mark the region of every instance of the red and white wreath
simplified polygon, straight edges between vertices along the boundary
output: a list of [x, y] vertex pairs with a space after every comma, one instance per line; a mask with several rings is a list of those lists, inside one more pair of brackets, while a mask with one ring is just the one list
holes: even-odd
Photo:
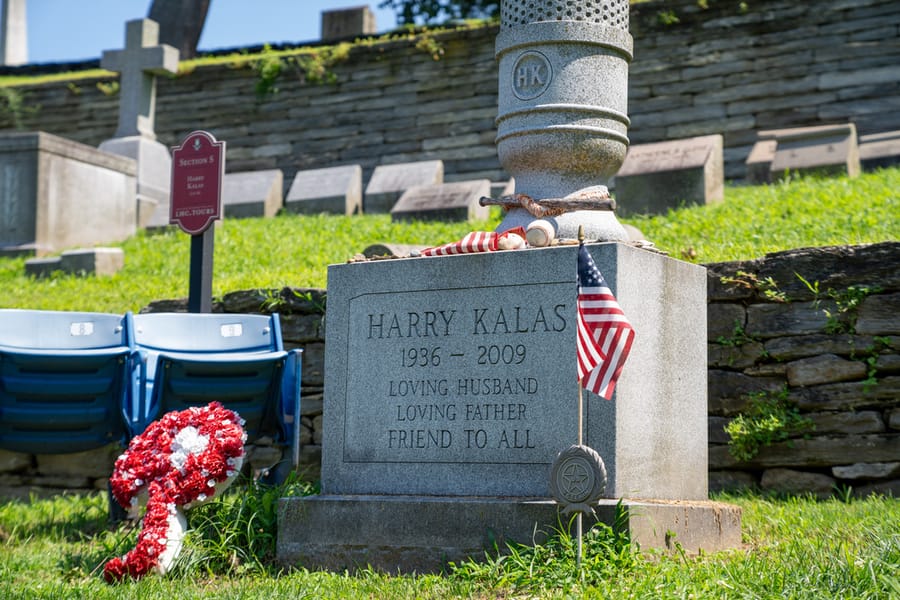
[[127, 576], [137, 579], [154, 570], [162, 574], [169, 570], [180, 552], [187, 525], [183, 510], [206, 501], [227, 487], [240, 470], [243, 462], [246, 435], [243, 429], [244, 422], [237, 414], [215, 401], [206, 406], [171, 412], [150, 424], [144, 432], [132, 439], [127, 450], [117, 459], [110, 479], [112, 494], [118, 503], [133, 512], [138, 510], [138, 497], [147, 494], [146, 510], [135, 548], [120, 558], [114, 558], [105, 565], [104, 578], [111, 582], [120, 581]]

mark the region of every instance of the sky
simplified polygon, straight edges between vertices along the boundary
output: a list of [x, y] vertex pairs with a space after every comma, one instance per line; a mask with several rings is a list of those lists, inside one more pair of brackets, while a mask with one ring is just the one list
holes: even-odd
[[[29, 63], [68, 62], [100, 58], [104, 49], [118, 49], [124, 46], [125, 21], [147, 17], [152, 0], [26, 0], [26, 10]], [[380, 0], [212, 0], [199, 46], [200, 51], [272, 43], [314, 41], [320, 39], [321, 11], [367, 5], [376, 15], [377, 29], [380, 33], [396, 27], [396, 15], [391, 9], [377, 9]]]

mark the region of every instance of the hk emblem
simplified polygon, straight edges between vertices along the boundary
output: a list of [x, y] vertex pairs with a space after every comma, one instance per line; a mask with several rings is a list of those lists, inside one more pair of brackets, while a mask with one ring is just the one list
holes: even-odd
[[512, 86], [515, 96], [523, 100], [533, 99], [544, 93], [549, 86], [553, 75], [550, 62], [544, 54], [534, 51], [528, 51], [519, 56], [513, 67], [513, 77]]

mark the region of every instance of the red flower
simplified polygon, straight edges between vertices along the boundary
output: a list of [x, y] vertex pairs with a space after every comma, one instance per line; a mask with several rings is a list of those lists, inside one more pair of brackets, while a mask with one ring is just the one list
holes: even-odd
[[138, 579], [153, 569], [164, 571], [171, 565], [160, 563], [170, 537], [170, 526], [182, 507], [211, 498], [220, 484], [227, 484], [240, 468], [246, 436], [242, 427], [243, 421], [235, 412], [225, 408], [217, 401], [206, 406], [171, 412], [154, 422], [141, 434], [132, 440], [128, 448], [116, 461], [110, 481], [113, 496], [124, 508], [136, 507], [138, 494], [146, 489], [148, 496], [147, 507], [135, 548], [121, 558], [114, 558], [105, 565], [104, 576], [108, 582], [121, 581], [126, 575]]

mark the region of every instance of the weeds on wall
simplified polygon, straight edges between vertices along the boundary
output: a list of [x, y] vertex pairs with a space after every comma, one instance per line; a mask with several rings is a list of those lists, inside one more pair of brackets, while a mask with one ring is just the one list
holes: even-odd
[[748, 461], [755, 457], [763, 447], [786, 440], [795, 435], [812, 430], [814, 426], [811, 420], [802, 416], [794, 403], [790, 401], [788, 389], [785, 385], [779, 392], [764, 391], [748, 395], [750, 402], [749, 408], [729, 422], [724, 429], [731, 438], [728, 445], [730, 454], [739, 461]]
[[[830, 334], [855, 333], [859, 308], [867, 296], [881, 292], [882, 288], [878, 286], [862, 286], [852, 285], [842, 290], [836, 290], [832, 288], [822, 291], [818, 281], [810, 282], [798, 273], [794, 273], [813, 295], [814, 308], [822, 310], [827, 319], [825, 327], [825, 332]], [[822, 304], [824, 300], [830, 300], [834, 302], [834, 309]]]
[[96, 86], [99, 91], [106, 96], [113, 96], [119, 93], [120, 85], [118, 80], [114, 80], [109, 82], [97, 82]]
[[17, 130], [25, 130], [24, 118], [36, 114], [40, 111], [40, 105], [26, 105], [26, 95], [21, 91], [11, 88], [0, 88], [0, 128], [13, 128]]
[[277, 82], [283, 74], [292, 71], [301, 82], [312, 84], [328, 84], [336, 82], [337, 76], [332, 69], [333, 65], [348, 59], [352, 45], [348, 43], [341, 43], [333, 46], [325, 46], [317, 48], [307, 48], [298, 53], [289, 53], [285, 51], [275, 51], [268, 44], [251, 64], [258, 75], [255, 89], [258, 97], [262, 98], [278, 92]]
[[768, 277], [761, 279], [753, 273], [737, 270], [734, 276], [724, 276], [720, 277], [720, 282], [727, 285], [733, 285], [753, 290], [760, 295], [771, 302], [786, 303], [790, 301], [786, 294], [780, 290], [777, 284], [772, 277]]

